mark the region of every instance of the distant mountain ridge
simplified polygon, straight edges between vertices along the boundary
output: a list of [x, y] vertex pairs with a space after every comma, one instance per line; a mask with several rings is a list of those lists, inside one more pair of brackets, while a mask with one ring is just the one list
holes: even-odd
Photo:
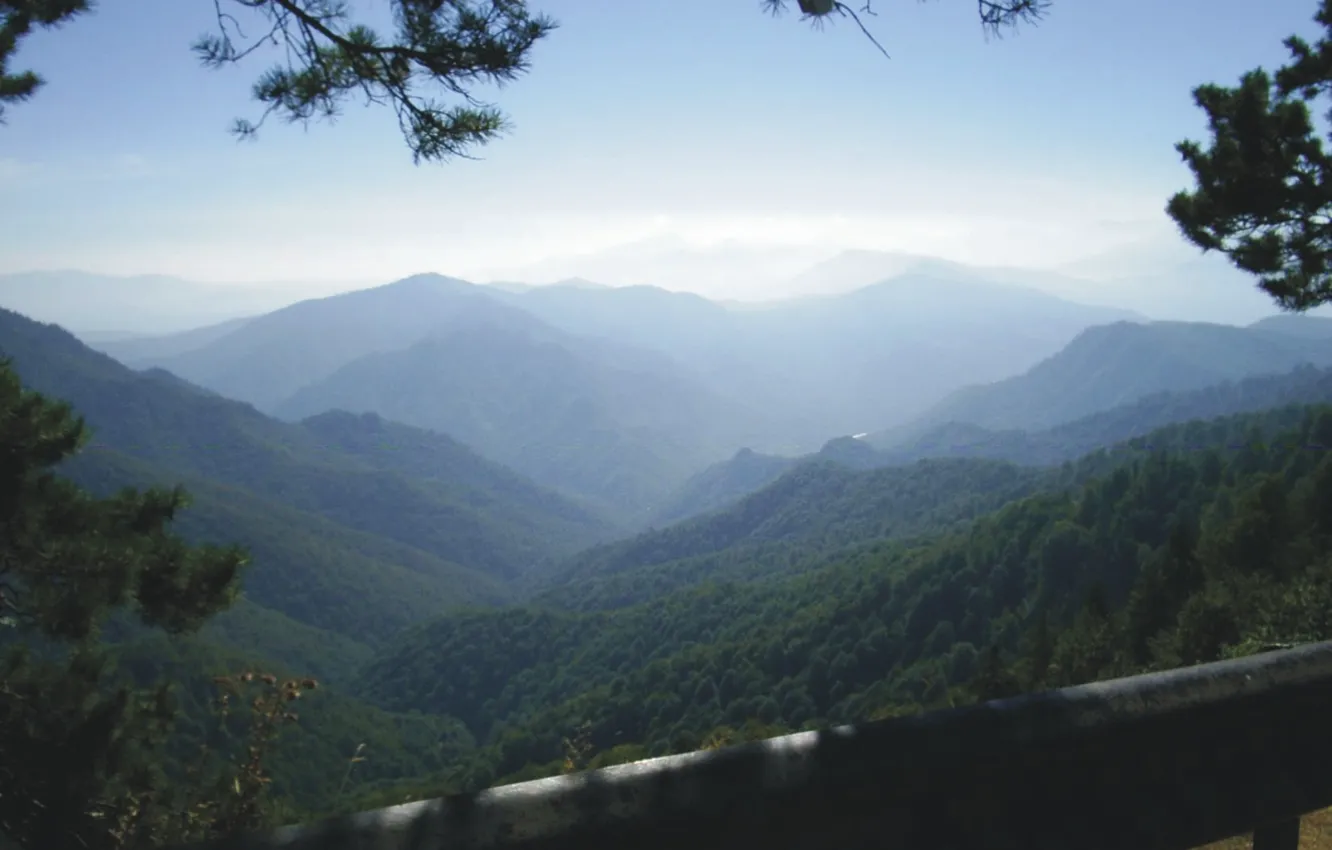
[[[385, 286], [299, 302], [239, 324], [186, 350], [163, 355], [143, 353], [143, 340], [102, 345], [104, 351], [134, 367], [159, 366], [227, 396], [269, 411], [305, 386], [322, 379], [362, 356], [405, 348], [430, 333], [451, 327], [491, 323], [533, 326], [536, 320], [495, 300], [462, 281], [433, 275], [412, 277]], [[202, 338], [203, 330], [193, 332]]]
[[1118, 320], [1145, 320], [1129, 311], [1083, 306], [1031, 288], [907, 273], [834, 296], [811, 296], [748, 310], [731, 309], [693, 294], [644, 287], [586, 290], [570, 287], [542, 287], [509, 297], [510, 302], [571, 333], [617, 339], [667, 354], [706, 379], [714, 389], [732, 397], [749, 399], [772, 416], [790, 421], [794, 442], [821, 444], [828, 435], [905, 419], [967, 382], [994, 380], [1019, 372], [1060, 348], [1086, 327]]
[[1193, 390], [1158, 393], [1045, 430], [993, 430], [969, 423], [948, 422], [880, 449], [865, 440], [846, 437], [830, 441], [818, 453], [796, 457], [769, 456], [746, 450], [695, 475], [667, 501], [655, 520], [661, 526], [722, 509], [773, 482], [795, 468], [809, 463], [834, 462], [854, 471], [906, 465], [928, 458], [971, 458], [1003, 461], [1032, 466], [1051, 466], [1071, 461], [1094, 451], [1176, 423], [1261, 411], [1296, 404], [1332, 403], [1332, 369], [1303, 365], [1284, 373], [1252, 376]]
[[334, 409], [378, 413], [389, 419], [446, 433], [485, 455], [547, 485], [632, 515], [700, 466], [725, 456], [736, 444], [765, 441], [760, 412], [720, 397], [667, 355], [613, 338], [578, 337], [556, 328], [511, 303], [507, 293], [440, 276], [421, 275], [371, 289], [296, 304], [233, 326], [222, 334], [195, 332], [195, 347], [156, 355], [140, 340], [98, 346], [138, 368], [161, 367], [189, 381], [293, 421]]
[[694, 295], [644, 287], [598, 287], [579, 280], [545, 287], [485, 286], [436, 275], [418, 275], [379, 287], [300, 303], [223, 328], [202, 329], [168, 339], [104, 341], [96, 346], [136, 368], [160, 367], [192, 383], [292, 420], [338, 408], [380, 415], [448, 434], [487, 456], [552, 487], [643, 517], [693, 472], [746, 446], [769, 453], [800, 453], [822, 444], [832, 435], [899, 422], [967, 383], [1006, 377], [1053, 353], [1086, 326], [1132, 316], [1122, 311], [1080, 305], [1020, 287], [916, 275], [887, 280], [838, 297], [804, 299], [754, 310], [735, 310]]
[[[1332, 346], [1320, 335], [1273, 330], [1274, 325], [1239, 327], [1199, 323], [1161, 322], [1146, 324], [1118, 323], [1086, 329], [1060, 351], [1022, 374], [998, 382], [961, 389], [911, 422], [903, 431], [913, 435], [950, 422], [972, 424], [995, 430], [1048, 428], [1143, 398], [1155, 392], [1190, 390], [1254, 375], [1283, 372], [1306, 363], [1321, 367], [1332, 365]], [[871, 436], [871, 442], [883, 448], [895, 439], [890, 432]]]

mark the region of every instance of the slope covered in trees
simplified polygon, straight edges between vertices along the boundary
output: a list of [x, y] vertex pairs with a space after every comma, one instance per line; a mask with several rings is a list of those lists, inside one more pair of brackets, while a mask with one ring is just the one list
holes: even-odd
[[247, 597], [254, 603], [314, 627], [352, 637], [356, 642], [373, 643], [446, 608], [508, 601], [512, 597], [500, 581], [389, 538], [358, 531], [243, 490], [195, 477], [185, 477], [108, 450], [91, 449], [70, 461], [63, 470], [71, 480], [95, 494], [110, 494], [125, 486], [187, 486], [193, 501], [191, 510], [179, 517], [177, 528], [185, 538], [195, 542], [235, 542], [245, 546], [253, 558], [243, 586]]
[[[375, 419], [348, 417], [322, 419], [308, 428], [271, 419], [245, 404], [196, 390], [170, 375], [137, 373], [88, 348], [58, 327], [35, 323], [8, 311], [0, 311], [0, 354], [8, 355], [27, 386], [73, 403], [96, 432], [91, 448], [111, 450], [155, 467], [164, 475], [206, 480], [397, 543], [503, 580], [555, 555], [567, 554], [612, 534], [612, 526], [589, 509], [542, 488], [449, 439], [399, 427], [389, 431]], [[496, 505], [502, 498], [515, 500], [511, 510]], [[403, 452], [412, 452], [411, 462], [403, 462]]]
[[1053, 642], [1045, 683], [1079, 682], [1114, 671], [1205, 660], [1271, 640], [1305, 640], [1330, 636], [1327, 504], [1332, 478], [1332, 408], [1290, 408], [1168, 428], [1068, 467], [1063, 487], [1012, 502], [966, 529], [925, 541], [864, 547], [840, 562], [786, 581], [707, 584], [618, 610], [574, 614], [533, 608], [453, 616], [410, 630], [368, 667], [359, 692], [387, 708], [454, 713], [486, 744], [453, 779], [468, 783], [556, 769], [561, 739], [581, 728], [607, 759], [697, 747], [717, 732], [742, 736], [935, 707], [1003, 690], [1009, 658], [1043, 633]]
[[[0, 834], [7, 845], [115, 850], [169, 846], [312, 816], [382, 781], [435, 773], [474, 746], [463, 725], [445, 716], [397, 716], [322, 688], [311, 671], [346, 684], [369, 651], [347, 635], [370, 640], [388, 633], [380, 619], [404, 615], [376, 605], [392, 590], [374, 585], [383, 573], [356, 577], [364, 586], [329, 593], [316, 576], [274, 561], [264, 546], [236, 547], [226, 531], [255, 517], [228, 517], [229, 499], [244, 492], [197, 481], [206, 508], [196, 515], [178, 481], [156, 482], [151, 467], [108, 450], [81, 454], [90, 431], [68, 408], [25, 387], [8, 363], [0, 362], [0, 442], [7, 448], [0, 474], [0, 751]], [[236, 595], [252, 558], [269, 568], [258, 582], [244, 581], [263, 598], [272, 582], [307, 583], [314, 620], [331, 628], [322, 631]], [[271, 537], [284, 547], [299, 530], [302, 514], [261, 502]], [[426, 582], [395, 601], [420, 616], [442, 610], [429, 596], [447, 590]], [[326, 521], [318, 530], [332, 553], [354, 544]], [[201, 518], [205, 537], [220, 536], [225, 546], [191, 543], [189, 530]], [[297, 714], [292, 702], [303, 694], [311, 711]], [[67, 474], [79, 471], [84, 488]]]
[[583, 552], [542, 577], [542, 603], [579, 608], [616, 607], [654, 597], [664, 591], [708, 580], [762, 579], [799, 572], [835, 553], [870, 541], [932, 534], [971, 520], [1038, 488], [1046, 476], [999, 461], [925, 461], [906, 467], [858, 472], [830, 463], [805, 464], [724, 511]]

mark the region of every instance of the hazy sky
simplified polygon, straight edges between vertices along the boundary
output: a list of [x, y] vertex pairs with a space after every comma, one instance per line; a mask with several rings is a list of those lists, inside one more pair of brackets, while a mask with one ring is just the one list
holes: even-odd
[[[999, 41], [986, 39], [967, 0], [878, 0], [868, 24], [893, 55], [887, 61], [845, 20], [817, 32], [793, 14], [773, 20], [752, 0], [549, 0], [532, 4], [562, 24], [534, 53], [532, 72], [496, 95], [514, 122], [514, 134], [482, 151], [484, 161], [414, 167], [390, 112], [353, 103], [335, 126], [269, 124], [255, 143], [238, 144], [226, 131], [233, 117], [258, 115], [247, 93], [263, 61], [213, 72], [199, 66], [188, 44], [213, 24], [209, 0], [113, 1], [63, 29], [29, 38], [17, 66], [39, 70], [50, 82], [31, 103], [13, 108], [0, 132], [0, 272], [50, 268], [177, 275], [207, 281], [383, 281], [425, 270], [468, 276], [561, 274], [579, 265], [566, 259], [641, 240], [698, 246], [728, 240], [733, 249], [780, 247], [792, 263], [843, 247], [905, 250], [978, 263], [1052, 266], [1132, 241], [1174, 238], [1161, 207], [1189, 178], [1171, 145], [1204, 129], [1189, 90], [1202, 81], [1234, 82], [1245, 69], [1283, 61], [1282, 37], [1312, 29], [1313, 0], [1056, 0], [1047, 21]], [[384, 16], [385, 0], [351, 2], [360, 16]]]

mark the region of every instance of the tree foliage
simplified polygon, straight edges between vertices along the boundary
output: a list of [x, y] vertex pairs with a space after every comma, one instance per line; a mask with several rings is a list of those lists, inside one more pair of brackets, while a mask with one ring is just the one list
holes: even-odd
[[98, 639], [101, 626], [117, 611], [132, 610], [144, 624], [176, 634], [192, 631], [234, 599], [245, 553], [229, 548], [188, 546], [167, 528], [186, 500], [181, 491], [125, 490], [110, 498], [94, 499], [54, 472], [56, 467], [85, 444], [89, 432], [68, 407], [24, 388], [8, 364], [0, 361], [0, 617], [0, 812], [0, 832], [25, 847], [121, 847], [144, 822], [145, 807], [164, 793], [159, 762], [152, 753], [168, 734], [173, 714], [171, 694], [166, 688], [144, 691], [109, 682], [107, 658]]
[[[295, 123], [334, 118], [348, 99], [360, 94], [370, 103], [391, 106], [415, 161], [438, 161], [468, 156], [471, 148], [491, 142], [505, 130], [508, 121], [500, 109], [475, 95], [479, 86], [508, 83], [526, 70], [532, 46], [556, 27], [552, 18], [530, 12], [524, 0], [391, 0], [394, 31], [390, 38], [353, 17], [345, 0], [215, 0], [216, 29], [195, 41], [194, 50], [206, 67], [217, 68], [238, 63], [256, 54], [273, 52], [280, 57], [253, 85], [253, 97], [264, 107], [258, 120], [237, 119], [232, 128], [241, 138], [253, 137], [268, 117], [275, 115]], [[29, 99], [44, 82], [32, 71], [14, 72], [7, 67], [21, 39], [35, 29], [61, 24], [91, 10], [89, 0], [0, 0], [0, 107]], [[453, 98], [451, 103], [438, 99], [439, 91]]]
[[1295, 35], [1284, 40], [1291, 60], [1272, 74], [1260, 68], [1244, 74], [1235, 88], [1208, 83], [1194, 90], [1194, 100], [1207, 116], [1211, 138], [1207, 145], [1185, 140], [1176, 147], [1195, 178], [1195, 189], [1174, 194], [1166, 208], [1188, 240], [1205, 251], [1221, 251], [1237, 268], [1258, 276], [1260, 286], [1285, 310], [1302, 311], [1332, 301], [1332, 158], [1325, 149], [1326, 126], [1318, 123], [1332, 118], [1323, 101], [1332, 86], [1332, 0], [1321, 0], [1315, 20], [1325, 32], [1313, 45]]
[[[998, 35], [1007, 30], [1014, 29], [1022, 23], [1030, 23], [1040, 20], [1051, 6], [1052, 0], [977, 0], [977, 11], [980, 22], [988, 34]], [[860, 15], [873, 16], [877, 15], [871, 0], [867, 0], [857, 8], [837, 0], [797, 0], [796, 4], [803, 17], [818, 26], [835, 16], [850, 18], [867, 38], [887, 57], [887, 51], [866, 26]], [[790, 6], [789, 0], [762, 0], [762, 6], [770, 14], [777, 16], [787, 11]]]
[[44, 82], [34, 71], [13, 71], [9, 64], [21, 40], [36, 28], [52, 28], [88, 11], [91, 5], [90, 0], [0, 0], [0, 124], [4, 121], [6, 106], [30, 99]]

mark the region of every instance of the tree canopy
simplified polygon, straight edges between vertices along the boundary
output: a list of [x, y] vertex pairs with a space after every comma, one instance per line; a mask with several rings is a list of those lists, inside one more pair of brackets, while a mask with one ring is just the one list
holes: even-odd
[[[335, 117], [348, 99], [359, 94], [371, 103], [392, 107], [415, 162], [466, 157], [471, 149], [496, 139], [507, 126], [503, 112], [473, 94], [480, 85], [506, 83], [527, 70], [531, 47], [557, 26], [551, 18], [530, 11], [524, 0], [392, 0], [393, 32], [390, 37], [355, 19], [345, 0], [215, 0], [216, 28], [198, 38], [192, 47], [206, 67], [217, 68], [238, 63], [273, 47], [281, 57], [253, 83], [252, 94], [263, 107], [258, 120], [236, 119], [232, 130], [241, 137], [252, 137], [273, 114], [294, 123]], [[0, 120], [6, 106], [30, 99], [45, 81], [31, 71], [14, 72], [8, 66], [22, 38], [34, 29], [58, 26], [91, 11], [91, 0], [0, 0]], [[453, 97], [451, 103], [438, 99], [439, 92]]]
[[[1174, 194], [1166, 208], [1187, 240], [1206, 251], [1222, 251], [1237, 268], [1259, 277], [1259, 286], [1285, 309], [1299, 312], [1332, 301], [1332, 159], [1324, 148], [1326, 125], [1319, 127], [1316, 117], [1332, 84], [1332, 0], [1321, 0], [1315, 19], [1325, 33], [1313, 45], [1295, 35], [1284, 40], [1291, 60], [1272, 74], [1261, 68], [1244, 73], [1236, 87], [1207, 84], [1194, 89], [1194, 101], [1206, 113], [1211, 138], [1206, 147], [1194, 140], [1180, 142], [1176, 149], [1194, 174], [1195, 189]], [[1332, 119], [1332, 108], [1319, 117]]]
[[175, 713], [166, 687], [146, 692], [112, 683], [99, 630], [117, 612], [135, 612], [142, 623], [175, 634], [188, 633], [234, 601], [246, 555], [240, 549], [190, 546], [168, 528], [186, 498], [182, 490], [124, 490], [110, 498], [96, 499], [56, 473], [57, 467], [85, 444], [89, 432], [68, 406], [26, 389], [6, 362], [0, 360], [0, 835], [26, 847], [116, 848], [140, 830], [160, 828], [145, 818], [150, 800], [172, 810], [155, 750], [168, 732]]

